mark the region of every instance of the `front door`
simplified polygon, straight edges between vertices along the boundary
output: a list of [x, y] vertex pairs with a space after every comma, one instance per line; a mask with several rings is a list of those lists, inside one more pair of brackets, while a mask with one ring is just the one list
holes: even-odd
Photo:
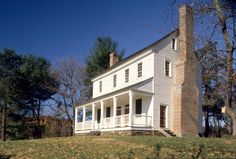
[[100, 123], [101, 115], [101, 109], [98, 109], [97, 112], [97, 122]]
[[160, 127], [165, 128], [166, 128], [166, 106], [161, 105], [160, 108]]

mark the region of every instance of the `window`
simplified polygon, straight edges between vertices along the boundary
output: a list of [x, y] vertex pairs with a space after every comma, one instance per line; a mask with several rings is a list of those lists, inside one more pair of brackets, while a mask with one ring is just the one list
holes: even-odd
[[126, 105], [125, 106], [125, 114], [129, 114], [129, 104], [128, 104]]
[[171, 67], [171, 62], [169, 60], [165, 60], [165, 75], [169, 77], [171, 77], [171, 69], [170, 71]]
[[111, 107], [107, 107], [106, 110], [106, 118], [109, 118], [111, 115]]
[[126, 83], [129, 82], [129, 69], [126, 69], [125, 72], [125, 81]]
[[99, 84], [99, 92], [102, 92], [102, 81], [100, 81]]
[[116, 87], [117, 77], [117, 75], [114, 75], [113, 78], [113, 87]]
[[83, 109], [79, 109], [78, 107], [77, 112], [77, 122], [83, 122]]
[[142, 63], [139, 63], [138, 66], [138, 77], [141, 77], [142, 75]]
[[121, 115], [121, 106], [118, 106], [117, 109], [116, 115], [119, 116]]
[[177, 51], [177, 39], [172, 39], [172, 49], [176, 51]]
[[135, 111], [136, 114], [141, 114], [142, 112], [142, 99], [137, 99], [136, 102], [136, 111], [135, 109], [136, 113]]

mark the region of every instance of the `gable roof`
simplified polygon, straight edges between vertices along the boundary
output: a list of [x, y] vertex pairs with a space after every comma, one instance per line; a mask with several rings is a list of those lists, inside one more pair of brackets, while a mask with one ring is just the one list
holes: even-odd
[[167, 38], [171, 35], [179, 31], [178, 27], [177, 29], [174, 30], [164, 36], [160, 39], [156, 41], [142, 49], [138, 51], [133, 54], [131, 54], [131, 55], [116, 63], [112, 66], [108, 68], [102, 72], [98, 75], [92, 78], [91, 80], [93, 80], [98, 77], [115, 68], [119, 66], [129, 60], [137, 56], [138, 56], [143, 53], [147, 50], [153, 47], [161, 42]]

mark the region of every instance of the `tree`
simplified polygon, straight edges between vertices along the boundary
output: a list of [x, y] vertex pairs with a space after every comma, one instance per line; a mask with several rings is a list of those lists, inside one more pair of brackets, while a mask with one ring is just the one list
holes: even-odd
[[[236, 114], [235, 107], [233, 99], [233, 83], [235, 82], [233, 79], [235, 64], [233, 68], [233, 54], [235, 53], [236, 33], [235, 23], [236, 9], [236, 2], [233, 0], [219, 0], [209, 1], [189, 0], [184, 2], [188, 3], [187, 4], [191, 5], [194, 10], [195, 16], [195, 39], [196, 45], [194, 46], [198, 49], [203, 47], [211, 41], [218, 41], [217, 50], [217, 54], [221, 56], [225, 56], [226, 69], [227, 73], [225, 77], [226, 77], [227, 83], [226, 94], [222, 96], [224, 100], [226, 108], [226, 112], [230, 117], [232, 121], [232, 125], [233, 135], [234, 137], [236, 134]], [[178, 4], [177, 1], [175, 0], [173, 0], [174, 4]], [[178, 1], [180, 4], [183, 1]]]
[[[226, 82], [224, 76], [225, 78], [225, 74], [226, 70], [225, 67], [226, 65], [224, 61], [225, 61], [225, 57], [220, 56], [217, 53], [216, 46], [217, 48], [217, 43], [215, 43], [209, 42], [206, 46], [201, 49], [200, 48], [197, 52], [199, 58], [202, 59], [201, 65], [202, 67], [202, 84], [204, 94], [203, 99], [203, 106], [202, 104], [205, 123], [205, 131], [204, 133], [205, 137], [209, 137], [210, 133], [213, 135], [217, 136], [221, 136], [220, 127], [221, 127], [219, 123], [219, 122], [223, 123], [223, 116], [221, 112], [221, 109], [224, 105], [224, 100], [225, 88], [224, 86]], [[214, 131], [209, 128], [212, 127], [210, 124], [212, 120], [217, 120], [217, 126], [216, 125], [213, 126], [219, 128], [217, 132], [212, 132]]]
[[22, 80], [21, 78], [21, 86], [23, 105], [22, 109], [28, 113], [28, 117], [32, 117], [32, 125], [34, 130], [33, 133], [34, 138], [41, 138], [42, 136], [42, 126], [40, 122], [40, 118], [42, 110], [43, 104], [46, 100], [51, 99], [52, 95], [53, 95], [57, 92], [56, 91], [51, 89], [52, 88], [57, 88], [58, 84], [56, 80], [51, 76], [50, 69], [51, 65], [50, 64], [46, 59], [42, 57], [38, 57], [31, 55], [27, 55], [27, 56], [22, 57], [23, 63], [20, 68]]
[[10, 109], [15, 109], [12, 107], [16, 107], [19, 99], [19, 89], [18, 91], [19, 85], [19, 69], [22, 62], [20, 56], [16, 55], [15, 51], [10, 49], [4, 49], [3, 52], [0, 52], [0, 108], [2, 112], [1, 114], [2, 118], [1, 131], [1, 137], [2, 141], [6, 141], [6, 123], [9, 110]]
[[83, 82], [85, 75], [85, 71], [83, 67], [76, 61], [76, 59], [71, 57], [64, 60], [60, 62], [58, 67], [54, 69], [54, 73], [56, 81], [58, 81], [59, 85], [59, 89], [57, 90], [57, 94], [55, 98], [56, 103], [57, 107], [53, 109], [57, 115], [58, 116], [59, 115], [62, 117], [64, 117], [69, 120], [70, 134], [72, 136], [74, 131], [73, 127], [74, 125], [73, 123], [75, 115], [75, 111], [74, 108], [79, 102], [81, 92], [83, 89]]
[[103, 71], [109, 67], [109, 55], [111, 52], [115, 52], [118, 56], [119, 60], [121, 60], [123, 58], [124, 54], [124, 49], [120, 50], [118, 50], [118, 43], [114, 41], [108, 36], [106, 37], [98, 37], [96, 40], [95, 44], [91, 50], [86, 60], [86, 68], [87, 77], [84, 82], [86, 87], [84, 89], [81, 97], [82, 97], [83, 100], [87, 100], [91, 98], [92, 96], [92, 87], [91, 78], [92, 78], [99, 74]]

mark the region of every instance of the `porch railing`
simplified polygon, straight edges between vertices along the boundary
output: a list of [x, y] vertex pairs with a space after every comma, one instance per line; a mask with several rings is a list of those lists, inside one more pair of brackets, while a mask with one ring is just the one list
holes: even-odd
[[132, 123], [133, 126], [146, 127], [151, 127], [152, 125], [152, 116], [143, 115], [135, 114], [137, 115], [133, 115], [133, 125]]
[[[129, 114], [124, 115], [116, 116], [115, 120], [115, 124], [114, 122], [114, 118], [113, 117], [105, 118], [103, 120], [103, 125], [100, 124], [102, 123], [98, 123], [98, 121], [85, 121], [84, 123], [82, 122], [77, 123], [76, 128], [78, 130], [83, 130], [83, 126], [84, 126], [84, 130], [89, 130], [94, 129], [96, 130], [104, 128], [104, 129], [111, 128], [120, 127], [124, 127], [128, 126], [129, 122]], [[132, 116], [133, 121], [132, 122], [132, 126], [143, 127], [151, 127], [152, 125], [152, 116], [142, 115], [137, 114]], [[94, 123], [94, 128], [92, 128], [92, 122]]]
[[115, 126], [117, 127], [121, 127], [128, 126], [129, 120], [129, 115], [128, 114], [126, 115], [116, 116], [116, 121], [115, 119], [116, 123]]
[[92, 121], [85, 121], [84, 126], [85, 131], [86, 130], [90, 130], [92, 126]]

